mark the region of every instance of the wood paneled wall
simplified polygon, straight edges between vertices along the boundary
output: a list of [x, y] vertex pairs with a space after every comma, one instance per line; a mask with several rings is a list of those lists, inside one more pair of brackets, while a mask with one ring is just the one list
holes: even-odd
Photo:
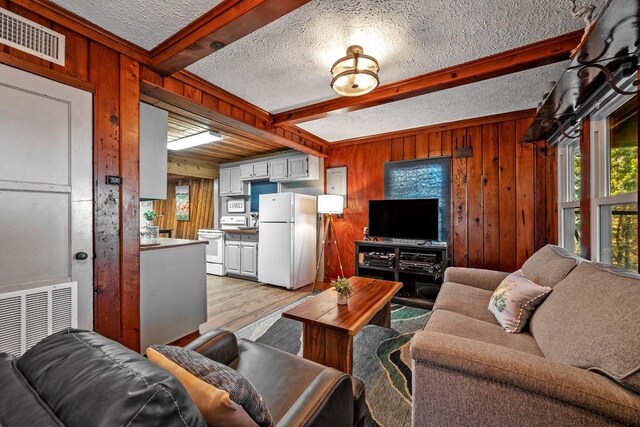
[[[538, 248], [557, 241], [556, 210], [556, 168], [555, 149], [546, 150], [542, 142], [537, 145], [520, 145], [519, 140], [532, 119], [521, 119], [517, 113], [484, 122], [475, 119], [470, 127], [458, 122], [450, 128], [442, 127], [437, 130], [420, 130], [413, 134], [404, 130], [401, 137], [361, 142], [351, 145], [343, 144], [330, 150], [330, 156], [325, 162], [325, 168], [347, 166], [348, 204], [343, 217], [334, 221], [340, 246], [340, 252], [346, 275], [355, 274], [354, 241], [362, 239], [362, 231], [368, 220], [368, 200], [384, 198], [384, 162], [443, 156], [452, 156], [456, 147], [473, 146], [473, 156], [469, 158], [452, 158], [451, 233], [449, 241], [453, 265], [514, 271]], [[332, 253], [330, 277], [338, 275], [337, 260]]]
[[[52, 21], [52, 11], [38, 2], [0, 0], [0, 6], [66, 35], [66, 62], [64, 68], [0, 44], [0, 62], [62, 83], [93, 92], [94, 128], [94, 255], [94, 329], [103, 335], [120, 342], [135, 350], [139, 350], [139, 250], [138, 137], [139, 61], [120, 52], [124, 49], [135, 54], [135, 50], [106, 37], [98, 37], [104, 44], [89, 36], [81, 35], [87, 28], [71, 18], [55, 15], [57, 21]], [[124, 179], [122, 187], [107, 185], [105, 175], [121, 175]], [[116, 43], [123, 49], [118, 51], [113, 48]]]
[[[155, 222], [162, 229], [173, 229], [172, 237], [183, 239], [197, 239], [197, 231], [200, 229], [212, 229], [214, 216], [213, 189], [213, 180], [209, 179], [189, 178], [169, 181], [167, 189], [167, 200], [162, 200], [154, 201], [153, 205], [155, 212], [162, 216]], [[178, 185], [189, 185], [190, 203], [190, 221], [176, 221], [176, 208], [175, 187]]]

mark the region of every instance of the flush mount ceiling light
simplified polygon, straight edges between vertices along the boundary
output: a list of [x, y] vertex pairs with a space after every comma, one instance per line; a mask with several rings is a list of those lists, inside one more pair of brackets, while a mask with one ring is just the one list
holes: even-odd
[[347, 50], [347, 55], [335, 62], [331, 69], [332, 77], [331, 86], [335, 92], [341, 95], [350, 97], [363, 95], [370, 92], [379, 85], [379, 76], [378, 78], [379, 65], [376, 59], [371, 56], [364, 55], [362, 46], [352, 45]]
[[206, 144], [224, 139], [221, 133], [211, 131], [207, 131], [182, 138], [172, 141], [167, 144], [167, 148], [170, 150], [180, 150]]

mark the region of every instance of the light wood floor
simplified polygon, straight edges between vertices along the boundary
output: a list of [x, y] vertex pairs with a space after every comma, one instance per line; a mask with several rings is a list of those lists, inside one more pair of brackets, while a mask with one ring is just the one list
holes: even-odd
[[[204, 333], [210, 330], [217, 328], [234, 331], [243, 327], [279, 309], [303, 298], [311, 294], [311, 286], [309, 286], [292, 291], [279, 287], [261, 284], [256, 282], [233, 278], [226, 276], [222, 277], [213, 275], [207, 275], [208, 321], [200, 326], [200, 333]], [[316, 288], [325, 289], [326, 285], [319, 284]]]

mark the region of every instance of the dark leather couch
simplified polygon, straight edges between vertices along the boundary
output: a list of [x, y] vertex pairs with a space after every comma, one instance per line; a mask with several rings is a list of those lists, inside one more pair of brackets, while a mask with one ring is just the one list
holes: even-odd
[[226, 331], [214, 330], [189, 343], [186, 347], [233, 368], [245, 377], [262, 396], [277, 426], [326, 426], [337, 427], [354, 425], [363, 425], [365, 402], [364, 384], [359, 380], [341, 372], [276, 349], [244, 339], [237, 340], [234, 334]]
[[[203, 418], [178, 380], [170, 374], [138, 354], [91, 331], [66, 330], [46, 338], [19, 358], [0, 353], [0, 427], [29, 426], [206, 426]], [[363, 420], [353, 412], [363, 412], [364, 394], [362, 384], [355, 379], [355, 388], [350, 377], [336, 371], [262, 345], [243, 340], [238, 344], [233, 333], [215, 331], [190, 344], [189, 347], [219, 361], [229, 364], [249, 379], [263, 396], [278, 426], [350, 426]], [[354, 398], [354, 388], [359, 398]]]

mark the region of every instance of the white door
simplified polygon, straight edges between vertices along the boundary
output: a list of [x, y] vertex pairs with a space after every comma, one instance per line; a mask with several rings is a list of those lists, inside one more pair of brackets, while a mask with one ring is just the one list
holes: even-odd
[[92, 94], [6, 66], [0, 66], [0, 292], [26, 289], [74, 281], [78, 282], [78, 327], [88, 329], [93, 327], [93, 261], [92, 108]]
[[259, 196], [259, 219], [260, 223], [273, 222], [289, 222], [293, 221], [293, 214], [292, 197], [293, 193], [275, 193], [273, 194], [264, 194]]
[[270, 176], [272, 180], [282, 179], [287, 177], [287, 158], [274, 160], [269, 163], [269, 167], [271, 171]]
[[256, 178], [267, 178], [269, 177], [268, 168], [268, 163], [266, 162], [261, 162], [253, 165], [253, 177]]
[[243, 186], [241, 175], [240, 167], [230, 168], [230, 194], [242, 194]]
[[240, 249], [241, 251], [241, 274], [245, 276], [257, 277], [257, 243], [249, 243], [243, 242]]
[[304, 156], [300, 156], [292, 157], [288, 159], [288, 178], [301, 178], [309, 176], [308, 165], [308, 156]]
[[260, 247], [263, 249], [258, 252], [258, 280], [264, 283], [291, 288], [292, 284], [292, 235], [293, 223], [268, 223], [260, 226]]
[[240, 175], [242, 180], [249, 180], [254, 177], [254, 168], [253, 164], [247, 164], [245, 165], [241, 165], [240, 168]]
[[223, 195], [229, 194], [231, 190], [230, 171], [229, 169], [221, 169], [220, 172], [220, 194]]
[[225, 246], [226, 250], [225, 259], [225, 267], [228, 273], [235, 274], [240, 274], [241, 260], [240, 243], [234, 242], [227, 242]]

